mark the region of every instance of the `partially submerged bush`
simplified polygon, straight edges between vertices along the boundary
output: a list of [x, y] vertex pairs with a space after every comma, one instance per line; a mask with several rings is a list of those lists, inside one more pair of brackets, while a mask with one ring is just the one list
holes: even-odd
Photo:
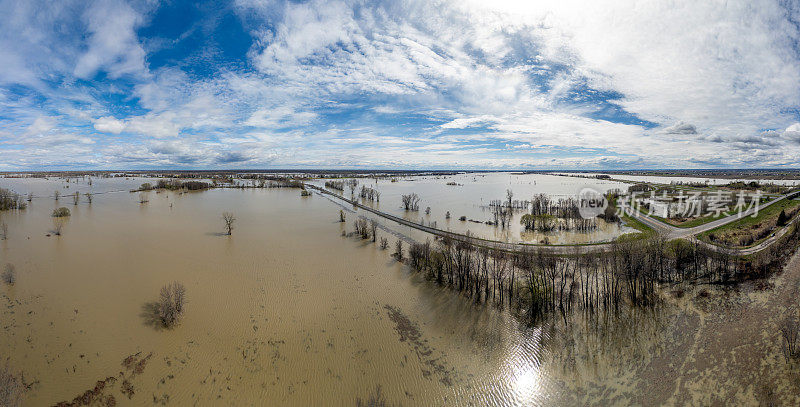
[[0, 280], [7, 285], [11, 285], [15, 284], [16, 280], [16, 274], [15, 267], [11, 264], [6, 264], [3, 272], [0, 276]]
[[23, 386], [21, 380], [14, 375], [8, 366], [0, 367], [0, 406], [16, 407], [21, 405]]
[[0, 211], [5, 210], [22, 209], [26, 209], [26, 204], [21, 197], [17, 194], [10, 191], [6, 189], [0, 188]]
[[55, 209], [52, 213], [52, 217], [68, 217], [72, 214], [71, 213], [69, 209], [65, 207], [61, 207], [57, 209]]
[[168, 328], [173, 326], [178, 322], [182, 315], [184, 310], [185, 296], [185, 287], [180, 283], [174, 282], [161, 288], [158, 306], [158, 314], [160, 322], [163, 326]]

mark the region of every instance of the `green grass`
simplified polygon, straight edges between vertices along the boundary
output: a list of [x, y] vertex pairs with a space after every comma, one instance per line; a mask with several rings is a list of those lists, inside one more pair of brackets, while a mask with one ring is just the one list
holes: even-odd
[[[698, 237], [703, 241], [719, 244], [711, 241], [708, 237], [711, 234], [722, 234], [730, 230], [748, 228], [762, 223], [778, 216], [781, 210], [790, 209], [800, 205], [800, 201], [792, 199], [784, 199], [765, 208], [761, 209], [755, 217], [748, 216], [738, 220], [702, 233]], [[755, 242], [750, 246], [759, 244], [770, 235]]]
[[617, 238], [617, 241], [622, 241], [640, 239], [651, 237], [656, 234], [655, 230], [638, 220], [626, 214], [623, 214], [622, 219], [626, 225], [635, 229], [639, 232], [635, 233], [627, 233], [622, 235]]
[[702, 225], [718, 219], [726, 217], [725, 215], [720, 214], [720, 216], [716, 216], [710, 215], [692, 219], [683, 223], [677, 224], [667, 223], [680, 228], [690, 228]]
[[[668, 225], [680, 228], [691, 228], [703, 225], [710, 222], [727, 217], [730, 215], [720, 214], [719, 216], [709, 215], [695, 218], [681, 223], [671, 222], [667, 219], [653, 215], [648, 215], [648, 210], [641, 206], [638, 206], [639, 212], [665, 224]], [[773, 200], [765, 196], [761, 200], [762, 205]]]

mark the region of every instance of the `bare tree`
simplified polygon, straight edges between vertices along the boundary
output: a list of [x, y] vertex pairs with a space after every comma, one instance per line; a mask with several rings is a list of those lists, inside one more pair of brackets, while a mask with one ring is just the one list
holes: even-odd
[[513, 192], [511, 189], [507, 189], [506, 194], [507, 192], [507, 206], [509, 209], [510, 212], [512, 207]]
[[800, 349], [798, 349], [798, 334], [800, 331], [800, 324], [795, 318], [789, 317], [781, 324], [781, 333], [784, 340], [784, 353], [787, 362], [800, 358]]
[[9, 263], [5, 265], [4, 271], [0, 277], [5, 284], [10, 285], [14, 285], [16, 281], [16, 271], [14, 265]]
[[15, 376], [7, 365], [0, 368], [0, 405], [10, 407], [17, 407], [21, 405], [22, 401], [23, 382]]
[[0, 223], [0, 240], [6, 240], [8, 235], [8, 225], [4, 222], [2, 223]]
[[61, 236], [64, 222], [60, 219], [55, 219], [54, 222], [54, 227], [52, 233], [57, 236]]
[[376, 242], [377, 236], [377, 222], [374, 220], [370, 220], [370, 226], [371, 232], [372, 242]]
[[185, 288], [180, 282], [174, 282], [161, 288], [158, 306], [158, 316], [161, 322], [164, 327], [172, 327], [178, 322], [184, 311], [185, 297]]
[[236, 219], [232, 213], [228, 212], [224, 212], [222, 215], [223, 220], [227, 231], [227, 235], [232, 235], [233, 225]]
[[339, 221], [340, 222], [345, 222], [345, 218], [346, 218], [345, 214], [343, 210], [340, 210], [339, 216], [340, 214]]
[[398, 239], [395, 246], [395, 251], [393, 254], [395, 258], [399, 261], [403, 261], [403, 247], [402, 240]]
[[405, 194], [401, 196], [401, 199], [404, 209], [408, 211], [418, 211], [420, 198], [415, 192], [411, 194]]

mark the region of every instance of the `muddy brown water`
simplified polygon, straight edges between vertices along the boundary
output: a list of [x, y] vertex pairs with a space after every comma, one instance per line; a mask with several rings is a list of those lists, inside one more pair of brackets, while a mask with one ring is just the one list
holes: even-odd
[[[421, 406], [441, 405], [666, 404], [755, 404], [771, 400], [786, 405], [799, 402], [796, 369], [783, 361], [776, 325], [794, 301], [800, 269], [796, 258], [787, 270], [769, 281], [770, 288], [713, 289], [709, 299], [692, 290], [654, 310], [630, 310], [605, 318], [569, 317], [567, 326], [560, 318], [530, 328], [504, 310], [481, 305], [412, 274], [372, 243], [339, 236], [346, 226], [337, 222], [339, 206], [319, 195], [301, 199], [297, 190], [247, 190], [148, 193], [147, 204], [138, 204], [138, 194], [111, 191], [74, 207], [70, 198], [37, 198], [26, 211], [2, 213], [2, 221], [9, 225], [9, 240], [0, 241], [0, 262], [15, 264], [18, 276], [16, 285], [0, 287], [0, 358], [25, 376], [25, 405], [51, 405], [91, 391], [95, 404], [112, 396], [118, 404], [231, 405], [354, 405], [379, 393], [392, 405]], [[158, 329], [151, 324], [146, 304], [156, 300], [161, 286], [176, 280], [187, 286], [188, 305], [182, 322], [174, 329]], [[63, 185], [63, 180], [0, 180], [0, 187], [46, 192]], [[52, 209], [59, 206], [69, 207], [73, 215], [65, 221], [62, 236], [46, 236], [53, 227]], [[143, 180], [96, 180], [92, 188], [98, 192], [130, 189]], [[223, 235], [222, 211], [232, 211], [238, 219], [232, 237]], [[380, 232], [392, 241], [400, 234], [425, 238], [391, 225], [382, 225]]]

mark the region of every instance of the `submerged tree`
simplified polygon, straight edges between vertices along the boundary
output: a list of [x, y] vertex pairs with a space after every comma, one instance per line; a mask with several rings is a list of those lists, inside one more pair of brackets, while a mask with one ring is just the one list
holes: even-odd
[[385, 237], [381, 237], [380, 242], [380, 247], [382, 250], [386, 250], [388, 247], [388, 239]]
[[55, 190], [54, 193], [54, 200], [57, 201], [58, 201], [60, 196], [60, 192], [57, 190]]
[[402, 261], [403, 259], [403, 247], [402, 240], [398, 239], [395, 246], [395, 251], [393, 255], [398, 261]]
[[0, 367], [0, 406], [15, 407], [20, 406], [22, 402], [23, 382], [17, 377], [16, 377], [7, 365]]
[[236, 219], [232, 213], [228, 212], [224, 212], [222, 215], [223, 220], [227, 231], [227, 235], [232, 235], [233, 225]]
[[340, 210], [339, 217], [339, 222], [345, 222], [345, 218], [346, 218], [345, 214], [343, 210]]
[[52, 232], [53, 234], [57, 236], [61, 236], [64, 223], [63, 219], [57, 219], [54, 219], [54, 226]]
[[5, 222], [1, 222], [3, 223], [0, 223], [0, 240], [6, 240], [8, 236], [8, 226]]
[[63, 217], [69, 217], [71, 214], [69, 209], [65, 207], [61, 207], [57, 209], [55, 209], [52, 213], [52, 217], [58, 217], [56, 218]]
[[93, 203], [92, 202], [93, 195], [92, 194], [87, 192], [86, 194], [85, 192], [85, 196], [89, 204]]
[[798, 349], [798, 334], [800, 334], [800, 323], [797, 318], [790, 316], [783, 321], [780, 328], [781, 334], [784, 341], [784, 355], [787, 362], [794, 361], [800, 358], [800, 349]]
[[420, 198], [415, 192], [411, 194], [405, 194], [401, 196], [401, 200], [404, 208], [407, 211], [418, 211]]
[[16, 271], [13, 265], [9, 263], [5, 265], [4, 271], [0, 277], [5, 284], [10, 285], [14, 285], [16, 281]]
[[161, 288], [158, 306], [158, 316], [160, 321], [163, 326], [168, 328], [173, 326], [178, 322], [182, 315], [184, 310], [185, 296], [186, 289], [180, 282], [174, 282]]

